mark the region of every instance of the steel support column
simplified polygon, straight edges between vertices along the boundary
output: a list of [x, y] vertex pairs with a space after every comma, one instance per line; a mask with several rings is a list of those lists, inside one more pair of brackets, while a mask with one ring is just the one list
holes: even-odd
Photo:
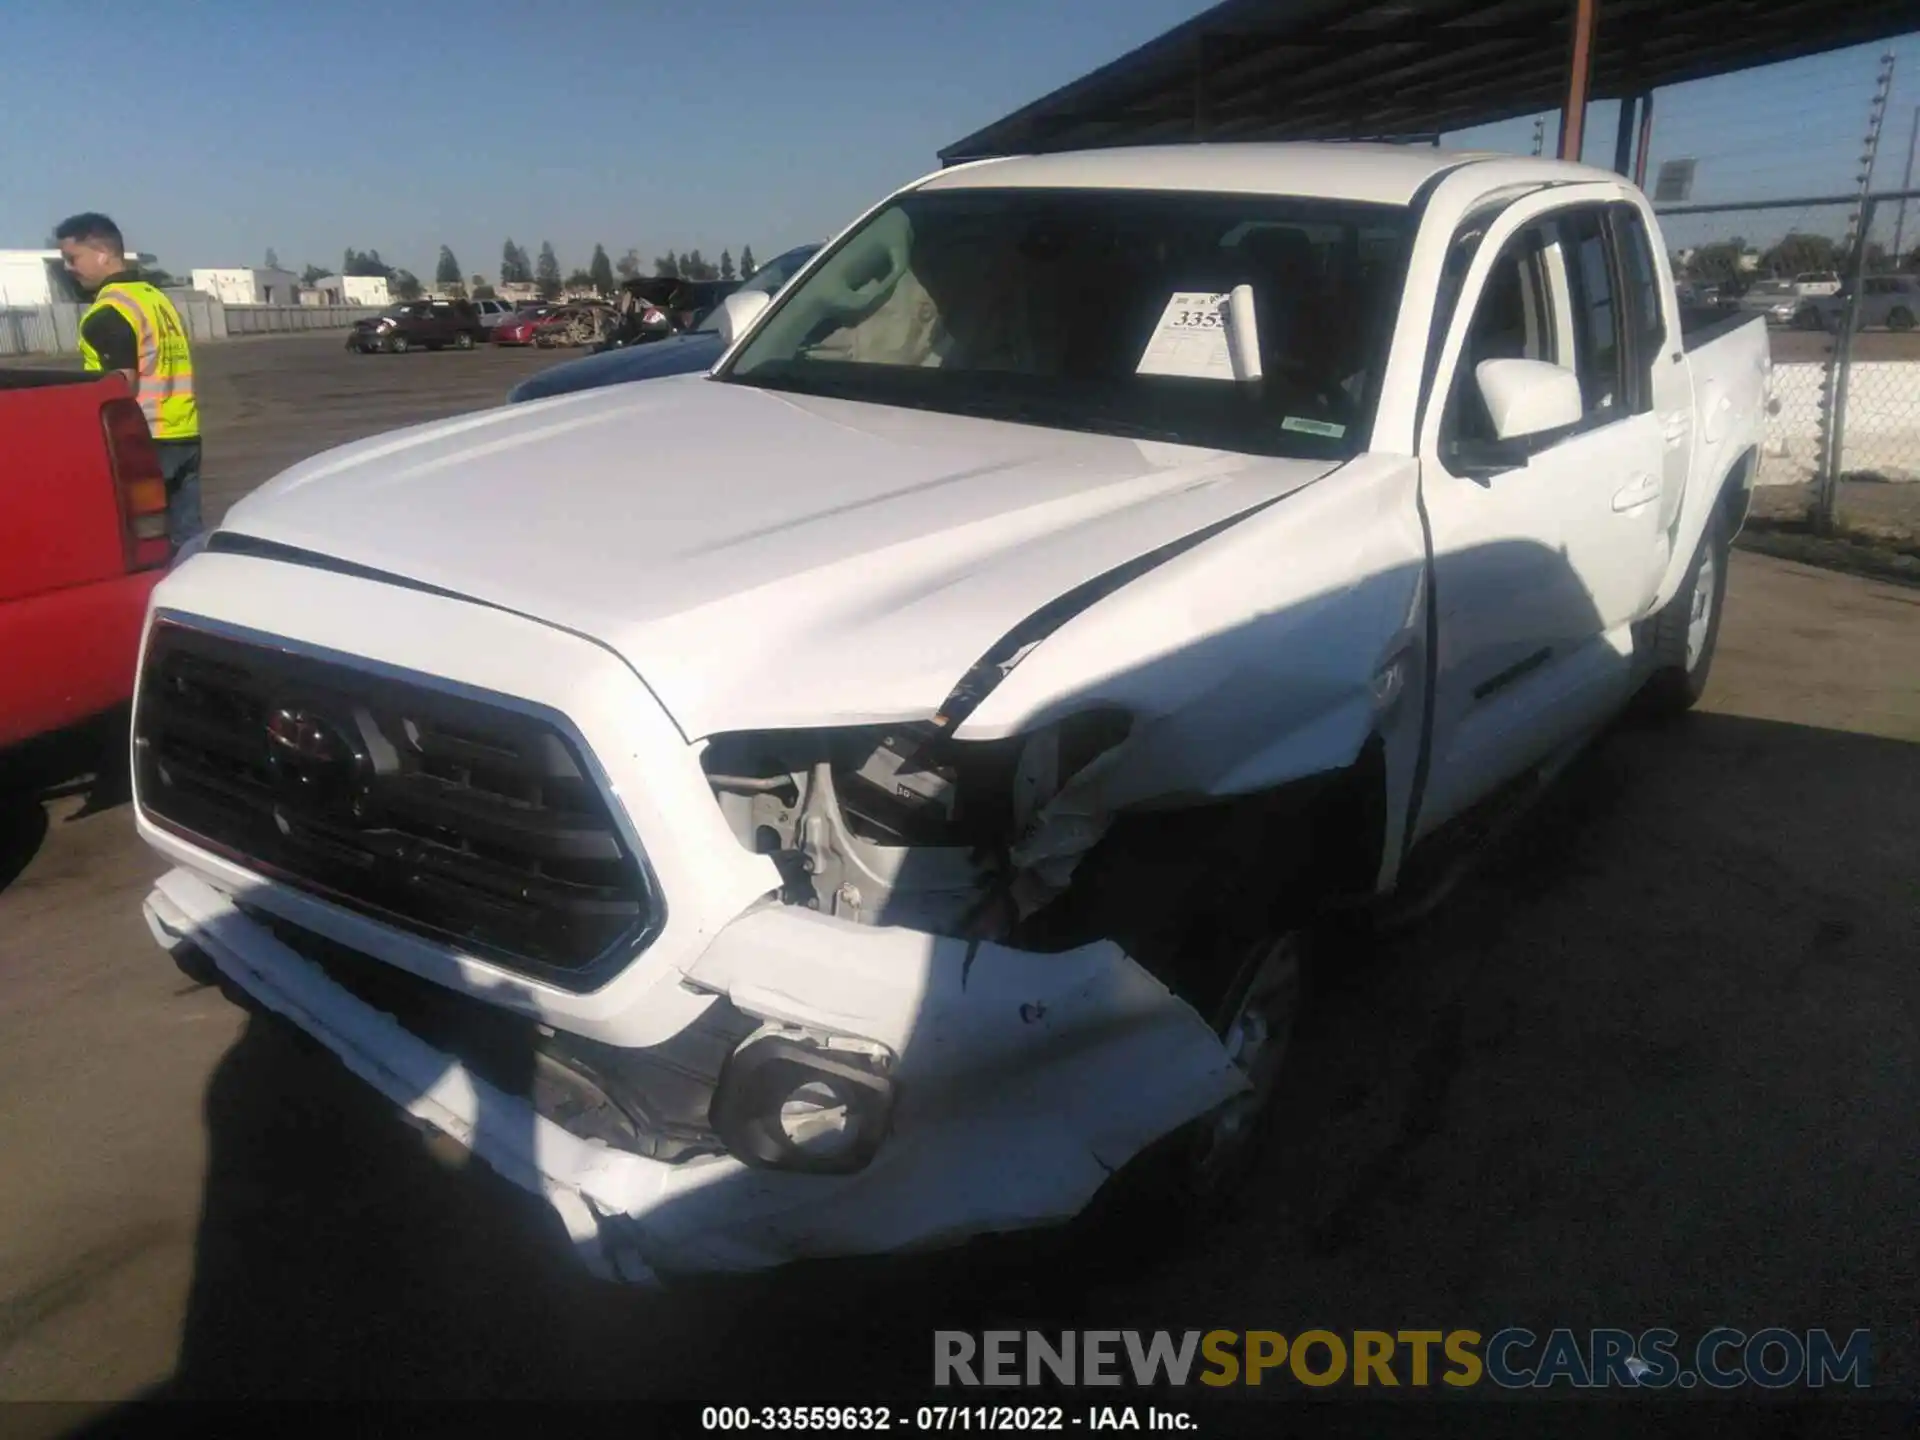
[[1639, 134], [1637, 153], [1634, 169], [1634, 183], [1641, 189], [1645, 189], [1653, 125], [1653, 94], [1649, 91], [1641, 95]]
[[1573, 19], [1567, 91], [1561, 114], [1558, 155], [1563, 160], [1579, 161], [1583, 151], [1584, 125], [1590, 90], [1598, 0], [1573, 0]]
[[1903, 242], [1907, 202], [1905, 192], [1912, 191], [1916, 154], [1916, 149], [1920, 149], [1920, 106], [1916, 106], [1914, 113], [1900, 201], [1895, 227], [1891, 259], [1895, 271], [1901, 270], [1904, 261]]
[[1839, 329], [1828, 375], [1830, 409], [1816, 485], [1815, 507], [1811, 519], [1816, 533], [1831, 534], [1836, 524], [1838, 485], [1844, 464], [1846, 417], [1854, 335], [1857, 329], [1866, 253], [1878, 202], [1871, 193], [1862, 200], [1858, 232], [1846, 261]]
[[1640, 98], [1636, 95], [1631, 94], [1621, 97], [1616, 130], [1616, 143], [1613, 170], [1624, 177], [1630, 174], [1635, 136], [1636, 107]]

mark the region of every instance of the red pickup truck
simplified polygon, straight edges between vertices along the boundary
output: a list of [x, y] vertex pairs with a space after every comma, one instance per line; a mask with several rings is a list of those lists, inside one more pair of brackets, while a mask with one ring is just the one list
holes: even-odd
[[17, 756], [25, 742], [66, 732], [129, 702], [148, 596], [170, 561], [164, 481], [146, 420], [121, 376], [64, 370], [0, 369], [0, 583], [0, 761]]

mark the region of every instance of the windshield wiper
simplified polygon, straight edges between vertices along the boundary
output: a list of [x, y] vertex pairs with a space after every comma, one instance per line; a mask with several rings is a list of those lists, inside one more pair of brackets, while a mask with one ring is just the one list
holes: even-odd
[[1181, 432], [1163, 427], [1157, 427], [1097, 411], [1089, 412], [1028, 401], [982, 402], [957, 404], [954, 408], [979, 418], [1011, 420], [1022, 423], [1166, 443], [1190, 444]]

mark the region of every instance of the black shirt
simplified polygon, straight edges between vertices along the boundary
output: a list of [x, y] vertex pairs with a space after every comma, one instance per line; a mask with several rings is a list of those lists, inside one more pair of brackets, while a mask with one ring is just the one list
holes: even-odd
[[[82, 338], [99, 356], [105, 370], [139, 370], [139, 344], [134, 328], [120, 311], [112, 307], [99, 307], [82, 325]], [[140, 280], [139, 274], [130, 270], [116, 273], [101, 284], [102, 290], [117, 283]]]

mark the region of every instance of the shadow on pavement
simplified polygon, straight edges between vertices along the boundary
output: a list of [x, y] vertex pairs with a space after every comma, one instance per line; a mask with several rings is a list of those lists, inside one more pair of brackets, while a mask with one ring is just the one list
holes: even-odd
[[1010, 1253], [981, 1262], [979, 1247], [960, 1255], [800, 1266], [773, 1275], [689, 1282], [660, 1295], [594, 1280], [583, 1273], [553, 1212], [441, 1138], [424, 1137], [317, 1044], [277, 1018], [255, 1014], [212, 1078], [204, 1110], [211, 1143], [192, 1285], [175, 1378], [149, 1399], [580, 1399], [813, 1394], [865, 1374], [923, 1380], [932, 1329], [1032, 1305]]
[[130, 802], [131, 782], [127, 760], [128, 716], [122, 711], [55, 735], [38, 738], [0, 756], [0, 892], [4, 892], [30, 865], [49, 831], [47, 804], [74, 795], [86, 796], [82, 808], [68, 817], [68, 823]]
[[25, 870], [38, 852], [49, 829], [45, 808], [40, 795], [33, 791], [0, 791], [0, 892], [4, 892]]

